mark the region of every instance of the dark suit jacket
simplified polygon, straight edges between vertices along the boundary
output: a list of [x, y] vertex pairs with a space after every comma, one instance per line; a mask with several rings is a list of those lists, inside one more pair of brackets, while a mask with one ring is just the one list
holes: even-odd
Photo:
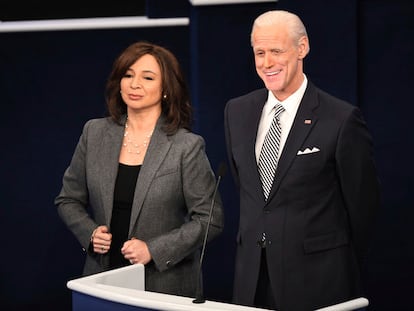
[[[278, 310], [310, 310], [344, 301], [361, 295], [360, 267], [367, 250], [369, 236], [379, 204], [379, 186], [373, 156], [372, 141], [359, 109], [320, 90], [309, 81], [279, 161], [274, 183], [268, 201], [264, 201], [255, 155], [255, 143], [261, 112], [267, 98], [268, 90], [261, 89], [228, 101], [225, 110], [225, 135], [231, 170], [240, 192], [240, 216], [235, 267], [234, 303], [249, 305], [253, 304], [260, 263], [261, 249], [256, 242], [261, 238], [262, 232], [266, 232], [268, 243], [266, 250], [270, 279]], [[315, 146], [320, 151], [307, 153], [306, 149], [312, 150]]]
[[[154, 131], [137, 181], [129, 228], [129, 237], [135, 237], [146, 241], [153, 259], [145, 268], [145, 282], [146, 290], [194, 297], [199, 263], [199, 248], [203, 242], [215, 185], [215, 177], [205, 152], [205, 144], [202, 137], [183, 129], [172, 135], [167, 135], [161, 128], [163, 124], [161, 117]], [[63, 177], [63, 186], [60, 193], [55, 200], [60, 217], [74, 234], [87, 253], [84, 269], [84, 276], [108, 270], [109, 265], [109, 255], [99, 255], [89, 249], [91, 232], [99, 225], [110, 225], [113, 205], [114, 189], [118, 168], [120, 151], [123, 138], [124, 128], [108, 118], [90, 120], [86, 123], [70, 164]], [[215, 202], [209, 235], [210, 239], [219, 236], [223, 227], [223, 211], [219, 194]]]

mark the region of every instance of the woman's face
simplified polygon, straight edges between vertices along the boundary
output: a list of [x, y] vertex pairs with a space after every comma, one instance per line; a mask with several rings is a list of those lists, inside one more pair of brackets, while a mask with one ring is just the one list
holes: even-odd
[[132, 110], [136, 112], [153, 110], [155, 109], [161, 111], [162, 84], [162, 80], [160, 67], [155, 57], [149, 54], [145, 54], [136, 61], [126, 72], [120, 81], [121, 97], [128, 107], [128, 110]]

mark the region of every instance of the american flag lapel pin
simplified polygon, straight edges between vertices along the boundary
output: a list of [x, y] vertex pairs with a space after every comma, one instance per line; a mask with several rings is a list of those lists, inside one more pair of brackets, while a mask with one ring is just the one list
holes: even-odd
[[304, 124], [311, 124], [312, 122], [312, 120], [310, 119], [305, 119], [304, 122]]

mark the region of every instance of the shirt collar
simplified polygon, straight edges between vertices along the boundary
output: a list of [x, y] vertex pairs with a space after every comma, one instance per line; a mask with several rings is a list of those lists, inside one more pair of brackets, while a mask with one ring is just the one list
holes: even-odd
[[300, 87], [291, 95], [283, 101], [279, 101], [273, 94], [269, 89], [268, 94], [268, 98], [266, 103], [264, 107], [264, 111], [265, 115], [271, 114], [274, 107], [279, 103], [284, 107], [285, 111], [290, 115], [295, 115], [303, 96], [307, 86], [308, 81], [306, 76], [304, 73], [304, 79]]

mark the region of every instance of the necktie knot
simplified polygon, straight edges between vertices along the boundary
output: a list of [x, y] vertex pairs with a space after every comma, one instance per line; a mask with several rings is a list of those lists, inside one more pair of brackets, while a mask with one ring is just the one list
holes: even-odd
[[280, 118], [280, 114], [285, 110], [283, 106], [279, 103], [277, 103], [274, 107], [273, 109], [275, 110], [275, 113], [274, 117], [278, 119]]

